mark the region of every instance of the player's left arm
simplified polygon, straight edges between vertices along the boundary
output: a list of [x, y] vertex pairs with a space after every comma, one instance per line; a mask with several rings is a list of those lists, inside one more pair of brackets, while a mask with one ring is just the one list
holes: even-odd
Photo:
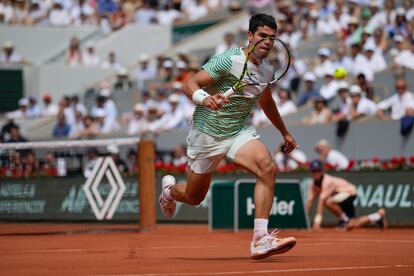
[[258, 100], [261, 107], [264, 112], [273, 125], [279, 130], [282, 135], [284, 139], [285, 143], [284, 152], [288, 153], [295, 149], [298, 146], [293, 136], [289, 132], [286, 127], [280, 114], [277, 107], [272, 95], [270, 87], [267, 87], [262, 94]]

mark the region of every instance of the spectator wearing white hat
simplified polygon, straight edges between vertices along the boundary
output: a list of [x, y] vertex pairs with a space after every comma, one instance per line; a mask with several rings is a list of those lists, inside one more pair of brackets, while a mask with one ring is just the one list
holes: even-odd
[[11, 41], [6, 41], [3, 45], [3, 53], [0, 54], [0, 64], [4, 65], [17, 64], [23, 63], [24, 61], [20, 54], [16, 53], [14, 43]]
[[338, 87], [338, 83], [333, 76], [334, 69], [335, 68], [326, 66], [325, 68], [324, 77], [324, 82], [320, 88], [319, 91], [320, 96], [322, 96], [325, 100], [329, 101], [333, 99], [336, 95]]
[[134, 72], [134, 76], [137, 81], [137, 87], [141, 92], [145, 87], [145, 83], [146, 81], [155, 79], [157, 74], [156, 67], [151, 64], [150, 63], [149, 56], [145, 53], [140, 55], [139, 60], [139, 64], [137, 68], [136, 68]]
[[206, 16], [208, 13], [208, 7], [206, 3], [202, 0], [196, 0], [191, 2], [193, 2], [193, 3], [184, 8], [184, 11], [188, 17], [190, 21], [195, 21], [202, 17]]
[[10, 112], [6, 113], [6, 117], [10, 119], [20, 119], [27, 118], [27, 112], [29, 104], [29, 100], [27, 98], [23, 98], [19, 100], [18, 103], [19, 108], [17, 110]]
[[[377, 114], [381, 119], [387, 119], [391, 118], [393, 120], [398, 120], [402, 118], [406, 114], [407, 110], [414, 108], [414, 97], [413, 93], [408, 90], [407, 84], [405, 80], [401, 78], [396, 80], [395, 85], [396, 93], [390, 97], [378, 103], [377, 108], [378, 109]], [[385, 114], [385, 110], [391, 109], [391, 115], [390, 117]]]
[[376, 111], [376, 104], [362, 95], [363, 93], [362, 88], [357, 85], [352, 85], [349, 90], [350, 93], [351, 103], [349, 110], [348, 118], [353, 121], [354, 121], [366, 116], [375, 115]]
[[410, 45], [408, 49], [404, 49], [402, 45], [403, 45], [403, 42], [399, 43], [401, 49], [396, 55], [394, 59], [394, 61], [395, 65], [407, 68], [413, 70], [414, 70], [414, 39], [412, 39], [410, 43]]
[[413, 18], [414, 20], [414, 5], [412, 0], [405, 0], [404, 3], [404, 7], [406, 11], [406, 18], [408, 21], [412, 21]]
[[331, 52], [328, 48], [324, 47], [320, 48], [319, 48], [318, 52], [319, 60], [319, 64], [314, 68], [314, 72], [317, 77], [320, 78], [324, 77], [324, 76], [326, 72], [326, 68], [327, 68], [331, 69], [333, 66], [333, 64], [331, 60], [330, 61]]
[[343, 170], [348, 168], [349, 162], [348, 158], [342, 153], [337, 150], [333, 149], [332, 148], [332, 147], [327, 140], [323, 139], [319, 141], [318, 141], [315, 146], [315, 150], [319, 155], [319, 159], [326, 162], [334, 168], [338, 170]]
[[83, 65], [86, 67], [99, 67], [100, 63], [101, 62], [99, 57], [96, 53], [95, 50], [95, 46], [93, 42], [88, 42], [86, 45], [86, 50], [83, 54], [82, 61], [83, 59]]
[[111, 90], [107, 89], [102, 89], [99, 94], [103, 99], [104, 102], [103, 107], [103, 108], [106, 112], [107, 117], [114, 125], [117, 120], [118, 112], [116, 105], [114, 101], [111, 97]]
[[235, 42], [235, 34], [231, 32], [226, 32], [228, 33], [225, 33], [223, 38], [223, 42], [216, 46], [215, 51], [215, 55], [220, 54], [231, 48], [237, 48], [237, 44]]
[[147, 128], [147, 124], [148, 124], [145, 117], [145, 108], [143, 104], [142, 103], [138, 103], [134, 105], [133, 111], [133, 115], [129, 122], [127, 132], [128, 135], [141, 135]]
[[377, 73], [382, 71], [386, 69], [387, 65], [386, 61], [383, 55], [380, 51], [376, 51], [376, 48], [374, 42], [368, 42], [364, 45], [363, 49], [368, 62], [369, 67], [373, 73]]
[[408, 33], [407, 26], [408, 23], [406, 17], [406, 10], [402, 7], [398, 7], [395, 11], [395, 20], [388, 25], [386, 29], [391, 37], [396, 35], [400, 35], [404, 37], [408, 37]]
[[316, 77], [314, 73], [313, 73], [309, 71], [304, 74], [303, 78], [305, 85], [304, 83], [304, 88], [299, 94], [298, 100], [298, 104], [297, 104], [299, 107], [308, 104], [306, 103], [311, 103], [315, 97], [319, 96], [319, 93], [317, 89], [315, 89], [314, 85], [316, 81]]

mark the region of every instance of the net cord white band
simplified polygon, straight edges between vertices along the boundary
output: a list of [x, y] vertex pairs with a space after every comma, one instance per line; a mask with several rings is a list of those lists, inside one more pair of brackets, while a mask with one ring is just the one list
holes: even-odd
[[125, 138], [107, 139], [87, 140], [65, 141], [48, 141], [30, 142], [8, 143], [0, 143], [0, 149], [12, 149], [17, 150], [24, 149], [47, 148], [59, 148], [59, 149], [75, 147], [95, 147], [111, 145], [115, 145], [119, 146], [124, 145], [129, 145], [138, 143], [140, 140], [140, 138]]

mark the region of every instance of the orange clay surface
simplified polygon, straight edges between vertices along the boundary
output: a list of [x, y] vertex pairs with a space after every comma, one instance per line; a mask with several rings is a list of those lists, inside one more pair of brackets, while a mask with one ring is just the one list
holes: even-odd
[[333, 229], [328, 229], [317, 232], [286, 230], [281, 231], [280, 236], [295, 236], [298, 244], [289, 252], [259, 261], [250, 260], [249, 253], [250, 231], [243, 231], [236, 234], [224, 231], [209, 233], [207, 225], [190, 225], [176, 224], [158, 225], [155, 231], [148, 233], [138, 232], [138, 227], [134, 225], [111, 225], [37, 224], [16, 224], [0, 223], [0, 275], [154, 275], [177, 275], [317, 275], [414, 275], [414, 229], [388, 229], [384, 231], [374, 228], [365, 228], [347, 232], [339, 232]]

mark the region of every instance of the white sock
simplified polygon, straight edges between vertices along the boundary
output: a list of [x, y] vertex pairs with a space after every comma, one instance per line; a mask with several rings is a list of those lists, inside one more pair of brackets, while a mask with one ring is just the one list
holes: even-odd
[[341, 216], [341, 220], [345, 221], [345, 222], [349, 221], [349, 217], [344, 213], [342, 213]]
[[166, 189], [163, 190], [163, 195], [164, 199], [169, 200], [167, 201], [172, 201], [174, 200], [171, 195], [170, 190], [171, 192], [171, 189], [172, 185], [170, 188]]
[[381, 219], [381, 215], [377, 212], [373, 213], [369, 215], [368, 216], [369, 221], [372, 223], [379, 221]]
[[254, 221], [254, 225], [253, 240], [255, 241], [259, 239], [265, 235], [268, 234], [267, 228], [268, 226], [268, 219], [259, 218], [255, 218]]

